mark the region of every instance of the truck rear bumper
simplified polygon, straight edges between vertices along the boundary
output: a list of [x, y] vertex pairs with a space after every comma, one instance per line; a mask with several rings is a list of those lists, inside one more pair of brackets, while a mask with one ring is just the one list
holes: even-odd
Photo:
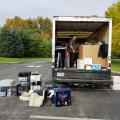
[[54, 78], [54, 81], [60, 83], [71, 83], [75, 84], [73, 83], [84, 84], [93, 84], [100, 83], [107, 84], [111, 84], [112, 86], [113, 82], [112, 80], [88, 80], [82, 79], [84, 80], [78, 79], [66, 79]]
[[98, 71], [84, 70], [67, 70], [61, 69], [63, 70], [53, 70], [52, 72], [53, 78], [55, 82], [64, 83], [83, 83], [87, 84], [88, 82], [88, 84], [95, 83], [99, 83], [112, 84], [113, 82], [111, 78], [111, 71], [109, 70], [104, 71], [102, 70]]

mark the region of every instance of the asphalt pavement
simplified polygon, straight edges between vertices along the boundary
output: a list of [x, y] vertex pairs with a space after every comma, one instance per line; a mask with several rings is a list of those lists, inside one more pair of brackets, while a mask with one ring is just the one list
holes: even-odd
[[[0, 120], [39, 120], [54, 119], [59, 120], [57, 119], [66, 120], [119, 120], [120, 118], [120, 91], [118, 90], [111, 90], [107, 89], [103, 90], [104, 89], [99, 90], [93, 89], [85, 89], [83, 90], [78, 88], [74, 89], [72, 87], [72, 104], [71, 106], [61, 107], [54, 107], [49, 99], [45, 102], [43, 106], [37, 108], [29, 107], [28, 106], [28, 102], [23, 102], [19, 100], [19, 97], [0, 97]], [[51, 74], [51, 62], [50, 60], [47, 60], [43, 61], [38, 61], [22, 63], [15, 64], [17, 63], [11, 64], [0, 64], [0, 80], [5, 79], [14, 79], [18, 82], [18, 72], [25, 71], [40, 71], [43, 75], [43, 82], [47, 81], [52, 79]], [[116, 78], [119, 79], [119, 77]]]

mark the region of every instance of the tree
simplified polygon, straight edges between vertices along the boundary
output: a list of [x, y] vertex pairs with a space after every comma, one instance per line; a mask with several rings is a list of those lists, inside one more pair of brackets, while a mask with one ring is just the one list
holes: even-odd
[[14, 30], [4, 27], [3, 27], [0, 33], [0, 56], [5, 57], [23, 57], [24, 55], [24, 46], [20, 37], [18, 33]]
[[[23, 19], [17, 16], [12, 19], [7, 19], [5, 25], [4, 25], [8, 32], [9, 34], [9, 30], [11, 30], [15, 31], [15, 34], [19, 34], [18, 35], [21, 40], [22, 41], [20, 42], [20, 40], [16, 41], [16, 42], [20, 44], [21, 43], [21, 46], [23, 45], [24, 49], [24, 56], [27, 57], [47, 57], [51, 56], [51, 39], [52, 23], [50, 19], [46, 18], [39, 17], [36, 19], [30, 19], [32, 18], [27, 19]], [[5, 43], [5, 41], [1, 41], [5, 44], [6, 44], [9, 42]], [[12, 39], [11, 42], [14, 39], [10, 38], [8, 39]], [[1, 54], [3, 54], [2, 51]], [[6, 54], [8, 53], [6, 52], [5, 52]], [[14, 54], [16, 54], [15, 51]], [[7, 54], [6, 56], [8, 56]], [[11, 57], [13, 57], [12, 55]]]
[[40, 29], [42, 33], [42, 37], [43, 36], [45, 40], [51, 40], [52, 36], [52, 23], [50, 19], [48, 18], [46, 18], [38, 17], [37, 20], [40, 26]]
[[120, 57], [120, 28], [119, 28], [117, 27], [119, 26], [120, 27], [119, 24], [118, 26], [117, 26], [113, 26], [113, 36], [112, 45], [112, 49], [113, 57]]
[[44, 38], [44, 40], [50, 40], [52, 36], [51, 37], [52, 33], [52, 23], [50, 19], [48, 18], [39, 17], [36, 19], [32, 19], [30, 18], [25, 20], [20, 18], [21, 17], [16, 16], [12, 19], [7, 19], [5, 25], [6, 27], [11, 28], [18, 29], [22, 29], [31, 31], [31, 33], [36, 33], [41, 34]]
[[113, 26], [119, 23], [120, 23], [120, 2], [118, 2], [109, 7], [107, 11], [105, 12], [105, 16], [108, 17], [112, 17], [113, 22]]
[[109, 7], [107, 11], [105, 13], [106, 17], [112, 17], [113, 23], [113, 29], [112, 32], [113, 30], [112, 35], [113, 35], [112, 42], [112, 52], [113, 56], [118, 57], [120, 57], [120, 2], [118, 2]]

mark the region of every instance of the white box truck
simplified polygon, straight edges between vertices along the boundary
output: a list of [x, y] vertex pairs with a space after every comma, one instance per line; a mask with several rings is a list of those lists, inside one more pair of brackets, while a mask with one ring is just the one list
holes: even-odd
[[[53, 19], [53, 27], [52, 36], [53, 34], [52, 43], [52, 76], [55, 83], [59, 83], [78, 84], [92, 84], [96, 85], [103, 84], [108, 86], [112, 86], [113, 82], [111, 78], [111, 53], [112, 33], [112, 19], [110, 18], [99, 17], [81, 16], [54, 16]], [[69, 45], [70, 40], [71, 40], [73, 35], [77, 36], [76, 45], [77, 45], [76, 60], [74, 67], [70, 67], [70, 57], [69, 50], [66, 49]], [[66, 62], [66, 51], [68, 52], [67, 57], [68, 57]], [[66, 68], [66, 64], [67, 62], [67, 66]], [[81, 64], [83, 65], [78, 65]]]

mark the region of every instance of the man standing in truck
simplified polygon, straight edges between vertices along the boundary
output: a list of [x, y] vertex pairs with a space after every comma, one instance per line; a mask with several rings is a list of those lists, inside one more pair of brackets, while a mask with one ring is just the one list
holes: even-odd
[[77, 37], [75, 35], [71, 38], [73, 39], [70, 39], [69, 45], [70, 59], [70, 67], [74, 67], [74, 65], [76, 58], [76, 53], [77, 49], [76, 42]]

